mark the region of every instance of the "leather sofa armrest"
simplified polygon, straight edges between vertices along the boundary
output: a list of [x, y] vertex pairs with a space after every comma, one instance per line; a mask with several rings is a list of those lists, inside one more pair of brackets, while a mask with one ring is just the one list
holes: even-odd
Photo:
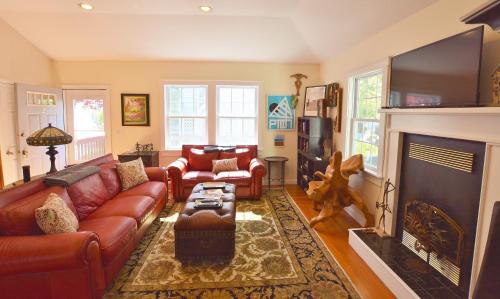
[[154, 181], [164, 182], [166, 185], [167, 181], [167, 171], [165, 167], [146, 167], [145, 170], [146, 173], [149, 179], [149, 180]]
[[250, 171], [252, 177], [263, 177], [265, 176], [267, 172], [264, 162], [257, 158], [253, 158], [250, 163], [249, 171]]
[[188, 170], [188, 162], [186, 158], [182, 157], [180, 158], [168, 165], [167, 169], [169, 176], [175, 177], [179, 176], [181, 178]]
[[92, 232], [76, 232], [70, 233], [45, 235], [25, 236], [12, 236], [0, 237], [0, 275], [4, 275], [20, 273], [25, 273], [46, 272], [82, 268], [86, 266], [93, 268], [97, 263], [101, 264], [99, 249], [99, 240], [97, 235]]

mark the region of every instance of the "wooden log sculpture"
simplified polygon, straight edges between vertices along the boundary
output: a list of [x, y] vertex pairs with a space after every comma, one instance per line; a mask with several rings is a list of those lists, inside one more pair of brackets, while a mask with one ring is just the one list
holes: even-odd
[[349, 180], [349, 176], [357, 173], [364, 168], [362, 155], [355, 155], [343, 162], [342, 161], [342, 152], [336, 151], [330, 161], [330, 164], [324, 173], [318, 171], [314, 174], [322, 179], [322, 181], [313, 181], [309, 183], [309, 187], [307, 193], [308, 197], [313, 200], [315, 209], [320, 211], [319, 215], [313, 218], [310, 223], [311, 227], [327, 218], [336, 216], [344, 208], [353, 204], [362, 211], [366, 219], [365, 227], [373, 225], [373, 216], [369, 213], [360, 196], [348, 186]]

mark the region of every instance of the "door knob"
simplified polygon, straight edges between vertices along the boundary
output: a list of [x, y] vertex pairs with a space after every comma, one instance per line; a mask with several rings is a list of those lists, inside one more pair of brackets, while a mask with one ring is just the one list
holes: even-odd
[[28, 151], [26, 150], [22, 150], [22, 155], [27, 156], [28, 155]]
[[10, 149], [6, 151], [6, 155], [14, 155], [14, 151], [13, 153]]

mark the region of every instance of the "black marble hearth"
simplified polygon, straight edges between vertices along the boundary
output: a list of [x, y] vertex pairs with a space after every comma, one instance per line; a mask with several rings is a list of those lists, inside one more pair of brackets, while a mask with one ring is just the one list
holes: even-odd
[[[355, 230], [354, 233], [381, 259], [418, 295], [423, 299], [431, 298], [440, 299], [444, 298], [448, 299], [463, 298], [467, 298], [467, 294], [458, 287], [453, 284], [445, 277], [437, 271], [426, 264], [426, 262], [416, 255], [406, 247], [397, 239], [391, 237], [381, 238], [376, 234], [372, 233], [366, 233], [361, 230]], [[426, 273], [420, 272], [415, 269], [427, 269]]]

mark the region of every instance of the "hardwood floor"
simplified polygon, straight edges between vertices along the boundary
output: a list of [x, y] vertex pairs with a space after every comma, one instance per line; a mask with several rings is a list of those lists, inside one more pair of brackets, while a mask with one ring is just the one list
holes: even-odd
[[[339, 216], [334, 219], [330, 219], [315, 226], [316, 231], [341, 266], [349, 277], [362, 298], [396, 298], [390, 291], [378, 278], [366, 264], [354, 251], [348, 243], [348, 228], [352, 228], [359, 227], [359, 224], [346, 213], [342, 212]], [[286, 185], [286, 189], [307, 219], [311, 220], [312, 217], [316, 216], [318, 212], [314, 211], [312, 203], [307, 197], [304, 191], [298, 185]]]

